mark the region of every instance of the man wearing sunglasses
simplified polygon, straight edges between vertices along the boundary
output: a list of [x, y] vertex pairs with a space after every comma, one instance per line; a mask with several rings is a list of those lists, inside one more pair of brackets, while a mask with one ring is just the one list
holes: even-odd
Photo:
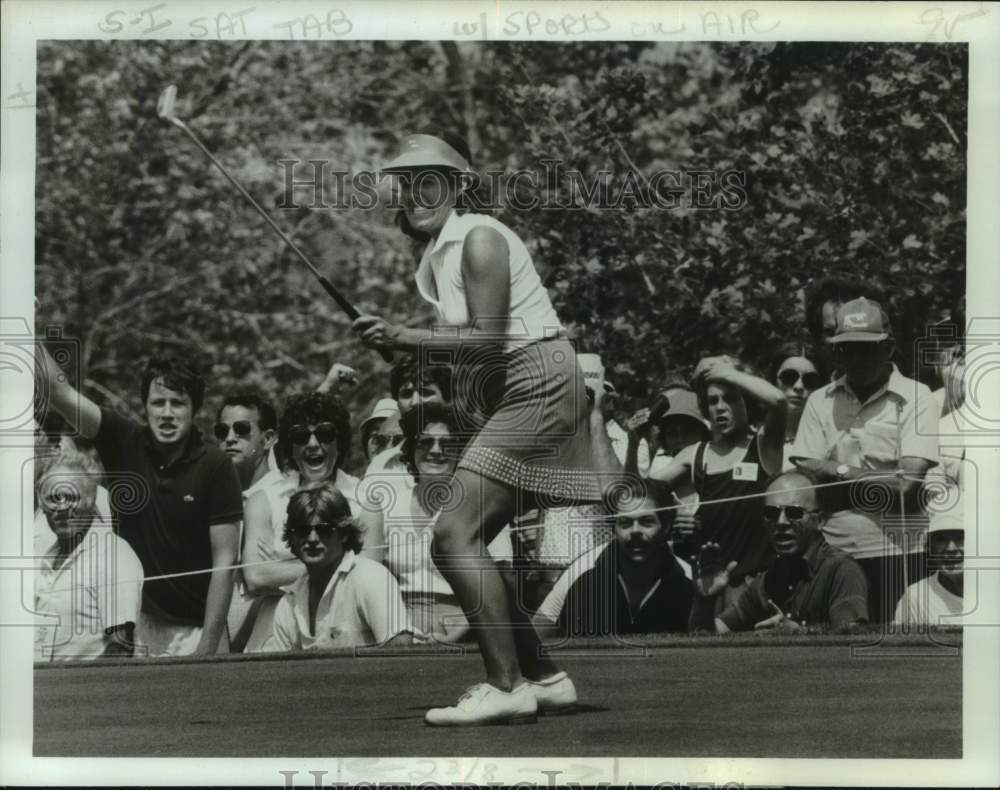
[[[277, 417], [274, 407], [264, 398], [254, 392], [237, 392], [227, 395], [217, 414], [217, 420], [213, 431], [219, 446], [231, 459], [238, 474], [243, 491], [244, 505], [257, 491], [284, 490], [288, 486], [278, 466], [273, 450], [277, 437]], [[242, 570], [237, 570], [236, 584], [227, 619], [231, 641], [231, 652], [244, 652], [257, 612], [253, 607], [256, 598], [249, 591]], [[245, 562], [247, 554], [245, 526], [241, 523], [239, 563]]]
[[232, 393], [226, 397], [217, 415], [214, 434], [219, 446], [233, 461], [246, 497], [259, 485], [265, 476], [273, 477], [279, 473], [271, 452], [277, 439], [277, 417], [273, 406], [260, 396], [253, 393]]
[[299, 563], [299, 575], [289, 585], [277, 606], [270, 636], [262, 648], [266, 652], [367, 646], [378, 644], [400, 646], [412, 644], [413, 629], [396, 580], [384, 566], [361, 555], [364, 533], [342, 492], [329, 480], [317, 480], [300, 488], [289, 498], [283, 532], [283, 541]]
[[141, 613], [136, 628], [136, 642], [153, 655], [213, 654], [228, 649], [227, 617], [234, 585], [233, 570], [239, 547], [239, 525], [243, 511], [239, 480], [232, 462], [216, 447], [204, 441], [193, 420], [204, 399], [205, 381], [187, 357], [153, 358], [141, 375], [140, 392], [145, 414], [145, 425], [99, 406], [75, 390], [47, 351], [42, 348], [36, 367], [41, 377], [39, 391], [49, 393], [49, 404], [86, 439], [93, 439], [104, 466], [109, 489], [128, 493], [111, 499], [118, 534], [127, 541], [141, 561], [145, 576]]
[[867, 582], [859, 565], [843, 552], [832, 547], [824, 540], [821, 529], [823, 515], [820, 511], [813, 482], [799, 472], [787, 472], [780, 475], [768, 486], [763, 509], [764, 524], [776, 557], [768, 569], [753, 580], [734, 602], [713, 619], [716, 597], [727, 587], [729, 574], [735, 567], [735, 561], [722, 568], [720, 549], [717, 544], [705, 544], [699, 557], [695, 599], [691, 613], [691, 627], [722, 632], [769, 629], [793, 631], [808, 625], [829, 624], [840, 630], [868, 621]]
[[870, 619], [875, 623], [889, 620], [906, 585], [926, 576], [922, 538], [927, 525], [917, 497], [928, 469], [937, 463], [938, 407], [927, 387], [902, 375], [890, 359], [893, 348], [888, 319], [879, 304], [861, 297], [844, 304], [836, 315], [836, 332], [829, 340], [843, 374], [830, 384], [814, 392], [807, 401], [789, 460], [823, 483], [844, 483], [825, 490], [821, 497], [830, 515], [823, 528], [827, 542], [855, 557], [867, 576], [870, 594]]

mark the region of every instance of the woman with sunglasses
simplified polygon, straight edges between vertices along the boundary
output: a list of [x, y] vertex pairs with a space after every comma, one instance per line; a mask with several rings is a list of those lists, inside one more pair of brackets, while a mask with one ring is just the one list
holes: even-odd
[[278, 424], [278, 449], [288, 465], [281, 482], [254, 494], [247, 501], [244, 512], [245, 545], [243, 576], [249, 595], [254, 599], [247, 620], [253, 624], [244, 651], [259, 652], [270, 633], [275, 609], [282, 594], [281, 588], [295, 581], [302, 573], [302, 565], [288, 549], [283, 535], [289, 497], [299, 487], [310, 483], [329, 482], [346, 498], [355, 514], [362, 515], [356, 499], [357, 479], [338, 468], [341, 460], [346, 457], [350, 441], [349, 414], [336, 397], [325, 393], [314, 392], [292, 396], [288, 401]]
[[[451, 479], [469, 437], [459, 434], [454, 413], [450, 407], [440, 403], [427, 403], [408, 411], [401, 421], [403, 437], [400, 454], [410, 474], [383, 475], [379, 483], [391, 486], [392, 490], [374, 498], [384, 504], [374, 519], [371, 534], [387, 544], [385, 564], [399, 582], [405, 605], [416, 629], [436, 641], [457, 642], [469, 637], [469, 626], [454, 592], [433, 562], [431, 550], [435, 515], [457, 504], [447, 499], [452, 494]], [[510, 532], [504, 529], [488, 547], [491, 556], [497, 561], [511, 558]]]
[[412, 630], [395, 581], [382, 565], [360, 555], [364, 531], [359, 525], [346, 498], [329, 480], [318, 480], [307, 484], [291, 495], [282, 532], [285, 546], [298, 559], [300, 572], [278, 604], [271, 633], [263, 649], [267, 652], [383, 645], [401, 646], [412, 643]]
[[368, 347], [453, 358], [456, 412], [462, 427], [475, 433], [460, 458], [450, 484], [453, 508], [441, 510], [434, 525], [434, 561], [460, 602], [481, 649], [487, 678], [464, 694], [456, 706], [431, 709], [424, 720], [432, 726], [453, 726], [534, 721], [537, 713], [576, 695], [570, 680], [549, 658], [540, 656], [538, 637], [484, 548], [516, 515], [532, 507], [599, 501], [602, 493], [591, 467], [589, 414], [582, 373], [525, 244], [511, 229], [489, 216], [461, 212], [468, 206], [474, 177], [467, 144], [449, 133], [413, 134], [404, 138], [401, 152], [382, 172], [397, 179], [402, 195], [401, 229], [424, 246], [415, 277], [417, 292], [435, 309], [436, 321], [432, 328], [409, 328], [372, 316], [358, 317], [353, 326]]
[[791, 343], [782, 345], [775, 357], [772, 380], [784, 393], [787, 406], [782, 472], [788, 472], [797, 468], [789, 460], [790, 451], [795, 439], [801, 417], [808, 397], [823, 384], [822, 378], [814, 364], [807, 358], [805, 347], [799, 344]]

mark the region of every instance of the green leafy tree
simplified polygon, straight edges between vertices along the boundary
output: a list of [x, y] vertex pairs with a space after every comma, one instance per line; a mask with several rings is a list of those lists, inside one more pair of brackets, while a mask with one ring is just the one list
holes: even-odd
[[[558, 161], [561, 169], [500, 197], [495, 213], [526, 239], [560, 314], [581, 350], [600, 353], [629, 406], [640, 406], [668, 369], [692, 367], [701, 355], [726, 349], [761, 364], [780, 340], [804, 336], [804, 289], [832, 270], [846, 271], [883, 287], [899, 341], [901, 368], [913, 372], [913, 342], [964, 293], [967, 55], [965, 45], [855, 44], [755, 44], [352, 42], [67, 42], [45, 42], [38, 49], [36, 272], [40, 324], [59, 324], [82, 343], [81, 387], [98, 400], [138, 414], [138, 374], [142, 360], [164, 349], [195, 355], [208, 371], [211, 409], [226, 390], [252, 386], [280, 402], [286, 394], [316, 385], [334, 360], [358, 367], [362, 385], [346, 394], [357, 423], [387, 386], [387, 365], [358, 344], [343, 316], [288, 250], [181, 133], [156, 119], [156, 97], [171, 81], [180, 87], [178, 112], [320, 268], [364, 310], [414, 324], [432, 320], [411, 286], [415, 250], [393, 225], [393, 211], [340, 208], [352, 196], [350, 181], [326, 180], [326, 207], [309, 208], [309, 190], [295, 192], [297, 208], [285, 208], [283, 160], [298, 160], [297, 178], [308, 176], [308, 160], [323, 160], [327, 171], [373, 171], [393, 153], [402, 133], [433, 126], [456, 130], [470, 140], [479, 170], [544, 171], [544, 161]], [[691, 182], [683, 181], [679, 206], [643, 208], [653, 174], [662, 171], [745, 174], [746, 202], [737, 208], [691, 206]], [[611, 174], [593, 202], [566, 203], [575, 176], [579, 187]], [[534, 198], [572, 207], [520, 210], [516, 202]]]

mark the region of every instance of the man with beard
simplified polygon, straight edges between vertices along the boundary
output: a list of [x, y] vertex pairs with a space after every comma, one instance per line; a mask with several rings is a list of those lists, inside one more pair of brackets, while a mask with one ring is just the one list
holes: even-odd
[[578, 557], [556, 583], [535, 615], [533, 623], [540, 634], [565, 636], [616, 635], [687, 630], [693, 598], [690, 568], [673, 555], [669, 543], [672, 511], [668, 509], [671, 504], [670, 490], [654, 481], [642, 482], [631, 477], [613, 503], [614, 531], [612, 540]]
[[232, 462], [221, 450], [204, 442], [193, 420], [202, 403], [205, 383], [186, 357], [150, 359], [142, 375], [140, 392], [147, 423], [141, 424], [100, 406], [75, 390], [47, 351], [40, 347], [36, 367], [41, 379], [39, 391], [49, 393], [49, 406], [62, 415], [76, 432], [94, 441], [106, 471], [110, 491], [117, 485], [129, 494], [112, 497], [112, 511], [117, 520], [117, 530], [139, 557], [147, 580], [143, 586], [142, 610], [136, 630], [136, 642], [152, 655], [212, 654], [228, 650], [227, 615], [233, 589], [233, 565], [237, 557], [242, 503], [239, 479]]
[[789, 472], [779, 476], [768, 486], [763, 508], [764, 524], [776, 557], [768, 569], [744, 588], [738, 599], [713, 618], [716, 596], [726, 588], [734, 561], [721, 568], [719, 546], [707, 543], [702, 551], [696, 585], [697, 595], [691, 614], [691, 628], [713, 629], [718, 633], [757, 629], [797, 630], [809, 624], [830, 624], [836, 628], [847, 628], [867, 620], [867, 584], [861, 568], [849, 556], [826, 543], [820, 528], [822, 517], [810, 479], [801, 473]]

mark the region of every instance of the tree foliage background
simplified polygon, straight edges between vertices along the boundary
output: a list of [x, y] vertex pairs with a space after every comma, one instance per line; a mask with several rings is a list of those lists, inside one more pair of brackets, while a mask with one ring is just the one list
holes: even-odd
[[[55, 323], [81, 343], [79, 386], [97, 401], [139, 414], [138, 377], [144, 360], [160, 350], [194, 354], [208, 372], [210, 398], [201, 420], [208, 425], [225, 391], [253, 387], [280, 403], [286, 395], [315, 385], [337, 359], [360, 369], [362, 385], [346, 394], [356, 425], [387, 386], [388, 366], [357, 343], [346, 320], [279, 240], [180, 131], [156, 119], [158, 93], [170, 82], [179, 86], [178, 112], [330, 278], [367, 311], [416, 326], [432, 318], [413, 290], [414, 249], [393, 224], [392, 210], [282, 208], [283, 159], [326, 160], [326, 170], [378, 170], [406, 132], [432, 126], [451, 129], [469, 139], [477, 169], [536, 170], [548, 158], [591, 179], [608, 170], [618, 183], [630, 171], [745, 171], [747, 202], [740, 210], [639, 208], [625, 200], [618, 208], [517, 211], [507, 204], [495, 213], [527, 241], [558, 311], [583, 351], [600, 353], [628, 408], [641, 407], [668, 370], [689, 369], [703, 354], [728, 350], [762, 366], [780, 340], [807, 339], [803, 289], [834, 270], [850, 273], [886, 290], [903, 372], [914, 373], [914, 342], [965, 293], [967, 51], [964, 45], [851, 44], [471, 43], [436, 42], [230, 43], [57, 41], [38, 46], [36, 280], [38, 329]], [[336, 203], [338, 184], [328, 177], [328, 202]], [[560, 185], [542, 182], [534, 196]]]

